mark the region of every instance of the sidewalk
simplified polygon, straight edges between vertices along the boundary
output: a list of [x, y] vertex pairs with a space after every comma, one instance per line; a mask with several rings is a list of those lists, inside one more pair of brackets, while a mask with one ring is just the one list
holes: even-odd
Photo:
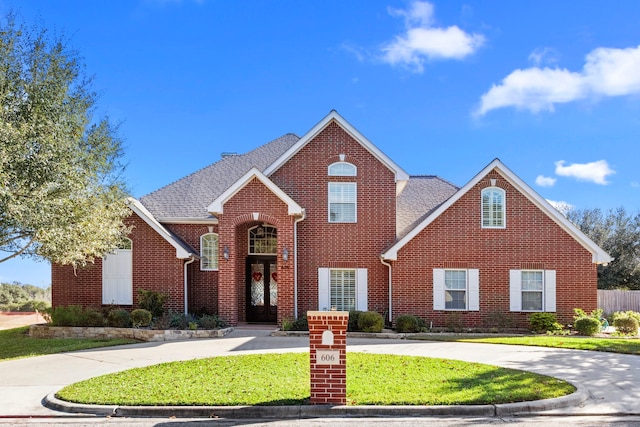
[[[70, 415], [43, 407], [41, 402], [43, 398], [72, 383], [96, 376], [163, 362], [216, 356], [255, 353], [308, 351], [308, 337], [272, 337], [269, 330], [245, 330], [239, 329], [224, 338], [157, 343], [146, 343], [43, 356], [0, 363], [0, 402], [0, 417], [19, 416], [51, 416]], [[545, 411], [544, 414], [587, 415], [609, 415], [640, 414], [640, 356], [534, 347], [442, 342], [349, 338], [348, 351], [384, 354], [398, 354], [448, 358], [483, 363], [535, 372], [560, 378], [571, 382], [581, 390], [586, 401], [582, 405]], [[464, 415], [452, 411], [451, 415]]]

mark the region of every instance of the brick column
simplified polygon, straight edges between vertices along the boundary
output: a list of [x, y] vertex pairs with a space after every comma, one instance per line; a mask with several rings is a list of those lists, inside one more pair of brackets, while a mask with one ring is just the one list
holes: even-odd
[[311, 392], [311, 404], [323, 404], [346, 405], [346, 336], [349, 312], [327, 311], [309, 311], [307, 315], [310, 343], [310, 370]]

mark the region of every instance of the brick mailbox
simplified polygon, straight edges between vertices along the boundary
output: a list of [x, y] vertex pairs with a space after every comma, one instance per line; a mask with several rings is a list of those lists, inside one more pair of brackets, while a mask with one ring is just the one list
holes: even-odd
[[323, 404], [346, 405], [346, 336], [349, 316], [348, 312], [330, 311], [315, 311], [307, 313], [310, 343], [310, 366], [311, 404]]

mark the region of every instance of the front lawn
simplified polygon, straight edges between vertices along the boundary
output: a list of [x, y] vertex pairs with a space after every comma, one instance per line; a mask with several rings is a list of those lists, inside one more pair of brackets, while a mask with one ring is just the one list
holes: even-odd
[[[289, 405], [308, 404], [310, 395], [309, 353], [287, 353], [221, 357], [161, 364], [98, 377], [68, 386], [57, 393], [57, 398], [78, 403], [113, 405], [193, 405], [199, 406], [272, 405]], [[474, 363], [422, 357], [347, 353], [347, 397], [349, 405], [436, 405], [491, 404], [533, 400], [557, 397], [572, 393], [575, 389], [572, 385], [557, 379], [527, 372]]]
[[101, 347], [111, 346], [134, 343], [138, 341], [126, 339], [107, 339], [93, 338], [89, 339], [67, 338], [50, 339], [38, 338], [33, 338], [28, 335], [29, 330], [29, 326], [5, 330], [0, 330], [0, 361], [49, 354]]
[[618, 353], [640, 355], [640, 339], [636, 338], [598, 338], [588, 337], [540, 335], [502, 337], [475, 337], [471, 335], [466, 336], [462, 335], [431, 334], [429, 335], [417, 335], [410, 338], [415, 339], [433, 341], [455, 341], [477, 343], [508, 344], [513, 345], [538, 346], [560, 348], [597, 351]]

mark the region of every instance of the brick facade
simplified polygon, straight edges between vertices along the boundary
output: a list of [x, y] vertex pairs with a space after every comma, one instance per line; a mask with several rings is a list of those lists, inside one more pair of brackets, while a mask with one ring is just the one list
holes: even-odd
[[[463, 196], [402, 249], [393, 265], [393, 300], [394, 318], [402, 314], [418, 315], [437, 326], [491, 327], [507, 315], [516, 327], [526, 327], [529, 312], [510, 312], [509, 289], [509, 269], [534, 269], [557, 270], [557, 315], [560, 321], [568, 322], [572, 320], [573, 308], [595, 309], [597, 304], [597, 272], [591, 254], [498, 173], [493, 171]], [[433, 311], [433, 268], [474, 268], [480, 271], [480, 311]], [[481, 190], [489, 185], [490, 178], [496, 178], [496, 186], [505, 189], [506, 229], [481, 228]]]
[[[256, 176], [223, 202], [221, 213], [216, 213], [218, 223], [202, 224], [167, 223], [162, 225], [191, 248], [195, 254], [200, 253], [200, 236], [211, 231], [219, 235], [219, 270], [201, 272], [199, 260], [187, 265], [187, 304], [190, 313], [218, 313], [233, 325], [247, 321], [247, 284], [248, 230], [257, 225], [266, 224], [277, 228], [277, 272], [278, 294], [277, 322], [324, 308], [319, 306], [318, 271], [326, 268], [367, 269], [367, 309], [384, 314], [392, 310], [393, 319], [402, 314], [417, 314], [435, 326], [491, 327], [496, 322], [506, 322], [518, 327], [526, 326], [528, 313], [510, 312], [509, 271], [513, 269], [556, 270], [556, 311], [560, 321], [569, 322], [575, 308], [596, 309], [597, 271], [590, 252], [547, 213], [537, 206], [496, 169], [480, 180], [397, 252], [397, 260], [392, 261], [392, 307], [389, 307], [389, 268], [381, 262], [381, 255], [396, 243], [396, 181], [398, 170], [386, 163], [368, 142], [364, 143], [339, 119], [331, 119], [270, 174], [266, 181]], [[134, 226], [131, 237], [133, 244], [133, 304], [130, 308], [137, 308], [139, 289], [151, 289], [169, 294], [167, 308], [180, 312], [184, 310], [184, 259], [177, 257], [176, 248], [134, 212], [127, 222]], [[102, 306], [102, 259], [80, 269], [53, 265], [52, 270], [52, 297], [54, 306], [77, 304], [88, 306]], [[441, 268], [479, 269], [479, 311], [433, 310], [433, 270]], [[355, 182], [357, 187], [357, 223], [329, 223], [328, 182]], [[481, 224], [480, 191], [489, 185], [490, 178], [506, 191], [506, 229], [482, 229]], [[357, 168], [356, 176], [328, 176], [328, 166], [339, 161], [349, 162]], [[288, 203], [274, 191], [274, 185], [305, 210], [305, 217], [288, 213]], [[297, 297], [294, 292], [297, 264]], [[282, 257], [286, 247], [289, 259]]]

